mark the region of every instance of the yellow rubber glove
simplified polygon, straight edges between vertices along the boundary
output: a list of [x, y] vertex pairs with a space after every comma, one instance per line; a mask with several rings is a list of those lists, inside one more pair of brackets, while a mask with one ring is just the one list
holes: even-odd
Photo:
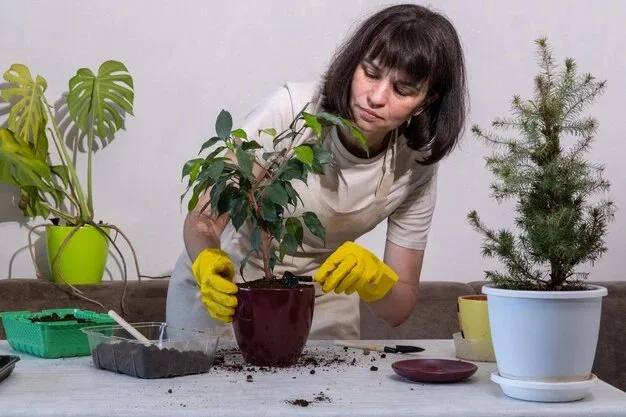
[[314, 276], [314, 280], [320, 283], [324, 292], [334, 291], [336, 293], [345, 293], [349, 295], [356, 291], [362, 300], [369, 302], [375, 301], [385, 296], [398, 281], [398, 275], [375, 255], [366, 249], [351, 241], [347, 241], [331, 254], [321, 266]]
[[235, 271], [234, 264], [226, 253], [220, 249], [214, 248], [202, 250], [192, 265], [192, 270], [200, 289], [202, 301], [211, 316], [223, 322], [232, 322], [235, 309], [237, 305], [237, 299], [235, 295], [239, 289], [232, 281]]

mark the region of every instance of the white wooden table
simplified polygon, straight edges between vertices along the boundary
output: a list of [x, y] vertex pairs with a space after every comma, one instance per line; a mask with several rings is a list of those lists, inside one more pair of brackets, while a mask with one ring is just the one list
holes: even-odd
[[[398, 344], [413, 344], [427, 348], [424, 353], [408, 355], [371, 353], [365, 356], [362, 351], [329, 346], [322, 342], [312, 342], [305, 351], [311, 357], [321, 354], [341, 354], [349, 359], [343, 364], [272, 371], [234, 372], [225, 368], [213, 369], [206, 374], [167, 379], [145, 380], [97, 369], [92, 365], [90, 357], [59, 359], [42, 359], [12, 351], [6, 341], [0, 341], [0, 354], [18, 354], [21, 358], [12, 375], [0, 383], [0, 417], [29, 416], [127, 416], [131, 417], [180, 416], [410, 416], [569, 416], [626, 416], [626, 393], [600, 380], [585, 400], [569, 403], [536, 403], [510, 399], [503, 394], [499, 386], [490, 381], [490, 373], [496, 369], [494, 363], [477, 363], [479, 369], [471, 378], [462, 382], [447, 384], [412, 383], [396, 376], [390, 366], [394, 361], [414, 357], [454, 358], [453, 340], [404, 341]], [[306, 408], [289, 403], [298, 398], [312, 402]], [[247, 374], [252, 375], [253, 382], [247, 382]], [[378, 371], [371, 371], [370, 366], [378, 366]], [[320, 392], [324, 394], [322, 399], [315, 400]], [[386, 340], [388, 345], [397, 343]]]

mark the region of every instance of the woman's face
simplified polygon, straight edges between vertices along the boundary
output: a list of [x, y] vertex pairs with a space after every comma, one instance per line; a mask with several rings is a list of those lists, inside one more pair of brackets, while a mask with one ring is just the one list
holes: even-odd
[[354, 73], [351, 85], [350, 108], [355, 122], [370, 143], [375, 143], [382, 139], [387, 133], [405, 123], [414, 113], [420, 109], [425, 100], [427, 92], [427, 85], [412, 85], [407, 81], [407, 77], [400, 71], [384, 68], [378, 65], [377, 61], [365, 59], [359, 65]]

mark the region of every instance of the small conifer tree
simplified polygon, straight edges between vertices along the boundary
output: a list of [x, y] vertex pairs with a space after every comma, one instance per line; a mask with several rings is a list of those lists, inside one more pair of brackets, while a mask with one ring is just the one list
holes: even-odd
[[596, 133], [597, 123], [594, 118], [581, 116], [583, 112], [605, 88], [605, 81], [597, 81], [591, 74], [579, 74], [574, 59], [566, 58], [562, 67], [555, 65], [552, 52], [545, 38], [535, 41], [538, 47], [540, 72], [535, 78], [534, 99], [524, 101], [517, 95], [512, 100], [513, 119], [495, 119], [492, 125], [495, 129], [517, 131], [517, 136], [510, 138], [483, 132], [477, 125], [472, 128], [473, 134], [498, 150], [486, 160], [488, 169], [497, 177], [491, 185], [492, 196], [499, 202], [509, 198], [515, 201], [515, 222], [517, 235], [506, 229], [496, 231], [488, 228], [473, 210], [468, 215], [469, 223], [484, 236], [482, 256], [499, 258], [504, 264], [507, 272], [486, 271], [486, 278], [499, 288], [534, 290], [570, 290], [583, 289], [587, 274], [575, 270], [577, 265], [596, 262], [607, 249], [604, 240], [607, 233], [607, 223], [613, 219], [614, 203], [606, 195], [611, 184], [603, 178], [604, 167], [588, 162], [585, 158]]

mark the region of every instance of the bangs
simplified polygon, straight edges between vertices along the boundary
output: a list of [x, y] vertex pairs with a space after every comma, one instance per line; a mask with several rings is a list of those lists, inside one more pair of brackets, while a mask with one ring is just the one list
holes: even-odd
[[409, 83], [422, 86], [427, 80], [432, 87], [434, 81], [433, 76], [436, 72], [436, 64], [433, 57], [437, 57], [436, 48], [428, 42], [429, 38], [426, 33], [416, 30], [415, 25], [407, 24], [388, 25], [373, 39], [365, 58], [375, 62], [382, 67], [401, 71], [406, 77]]

